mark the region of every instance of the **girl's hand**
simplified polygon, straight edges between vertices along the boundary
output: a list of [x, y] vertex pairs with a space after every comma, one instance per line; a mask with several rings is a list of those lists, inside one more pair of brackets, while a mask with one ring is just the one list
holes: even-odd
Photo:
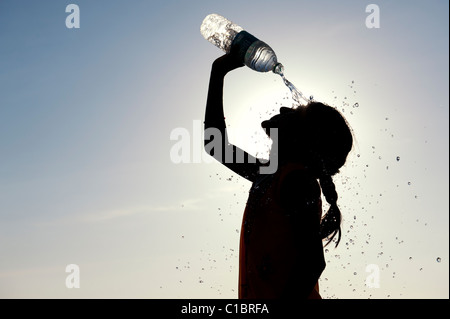
[[226, 54], [216, 59], [213, 63], [212, 68], [213, 72], [216, 72], [224, 76], [229, 72], [233, 70], [244, 66], [244, 64], [239, 60], [237, 58], [233, 52]]

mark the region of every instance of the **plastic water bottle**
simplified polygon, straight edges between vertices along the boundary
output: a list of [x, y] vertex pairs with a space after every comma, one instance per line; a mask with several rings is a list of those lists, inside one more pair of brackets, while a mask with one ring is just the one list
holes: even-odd
[[241, 27], [237, 25], [225, 18], [217, 14], [210, 14], [203, 20], [200, 31], [204, 38], [228, 54], [232, 47], [236, 52], [243, 63], [252, 69], [259, 72], [265, 72], [272, 71], [277, 72], [280, 68], [281, 64], [277, 60], [276, 54], [269, 45], [258, 39], [246, 31]]

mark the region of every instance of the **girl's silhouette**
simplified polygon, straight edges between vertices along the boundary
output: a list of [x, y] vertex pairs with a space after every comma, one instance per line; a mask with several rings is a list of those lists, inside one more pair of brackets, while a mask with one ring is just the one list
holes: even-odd
[[[332, 178], [344, 164], [352, 146], [352, 134], [344, 118], [336, 109], [321, 103], [313, 102], [295, 109], [282, 107], [279, 114], [260, 124], [269, 135], [272, 130], [277, 130], [269, 161], [277, 160], [277, 171], [272, 174], [262, 174], [260, 169], [265, 164], [228, 142], [223, 107], [223, 92], [224, 78], [227, 73], [244, 65], [231, 52], [217, 59], [212, 65], [205, 117], [205, 131], [213, 127], [221, 132], [221, 151], [207, 146], [210, 141], [205, 133], [205, 150], [233, 171], [253, 183], [244, 213], [241, 231], [239, 261], [239, 298], [321, 298], [318, 289], [318, 280], [325, 267], [322, 240], [327, 240], [327, 244], [334, 240], [337, 247], [341, 234], [341, 214], [337, 204], [338, 197]], [[328, 212], [322, 217], [321, 191], [330, 205]], [[238, 154], [244, 154], [244, 160], [225, 161], [225, 154]]]

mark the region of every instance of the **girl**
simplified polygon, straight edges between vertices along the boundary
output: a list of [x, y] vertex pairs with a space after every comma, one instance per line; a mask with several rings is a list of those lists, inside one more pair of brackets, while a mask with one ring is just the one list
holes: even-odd
[[[265, 164], [228, 142], [223, 106], [223, 92], [224, 78], [227, 73], [244, 65], [231, 53], [218, 58], [212, 65], [205, 116], [205, 150], [212, 156], [239, 175], [252, 182], [252, 186], [244, 213], [241, 231], [239, 259], [239, 298], [256, 298], [260, 299], [277, 298], [320, 298], [317, 281], [325, 267], [322, 239], [328, 240], [327, 245], [334, 239], [337, 247], [341, 234], [341, 214], [337, 204], [338, 198], [332, 178], [344, 164], [352, 146], [352, 134], [345, 120], [337, 110], [321, 103], [313, 102], [295, 109], [282, 107], [279, 114], [261, 124], [273, 141], [270, 157], [270, 162]], [[208, 147], [211, 128], [219, 132], [221, 149]], [[263, 174], [261, 168], [276, 160], [277, 168], [275, 173]], [[322, 217], [321, 191], [330, 205], [328, 212]], [[228, 157], [225, 161], [225, 154], [232, 154], [232, 160]]]

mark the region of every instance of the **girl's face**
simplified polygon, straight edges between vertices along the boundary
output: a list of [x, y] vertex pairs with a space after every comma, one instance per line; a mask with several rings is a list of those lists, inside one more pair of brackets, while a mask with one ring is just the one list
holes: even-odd
[[262, 122], [261, 124], [262, 128], [266, 129], [271, 128], [280, 128], [281, 125], [283, 121], [283, 119], [286, 119], [286, 115], [292, 113], [294, 110], [290, 108], [285, 107], [281, 107], [280, 109], [280, 113], [276, 115], [275, 115], [269, 119]]
[[273, 128], [281, 129], [285, 126], [291, 124], [290, 120], [292, 120], [292, 115], [294, 112], [298, 114], [302, 114], [301, 110], [289, 108], [287, 107], [281, 107], [280, 109], [280, 113], [274, 116], [268, 120], [262, 121], [261, 126], [266, 132], [269, 136], [270, 130], [268, 129]]
[[[271, 156], [274, 155], [279, 157], [279, 160], [287, 160], [297, 158], [299, 153], [304, 151], [302, 145], [303, 135], [302, 130], [304, 127], [303, 123], [306, 116], [303, 108], [298, 109], [294, 109], [286, 107], [280, 107], [280, 113], [261, 123], [262, 128], [264, 129], [266, 133], [272, 140]], [[275, 129], [277, 131], [272, 131], [271, 129]]]

